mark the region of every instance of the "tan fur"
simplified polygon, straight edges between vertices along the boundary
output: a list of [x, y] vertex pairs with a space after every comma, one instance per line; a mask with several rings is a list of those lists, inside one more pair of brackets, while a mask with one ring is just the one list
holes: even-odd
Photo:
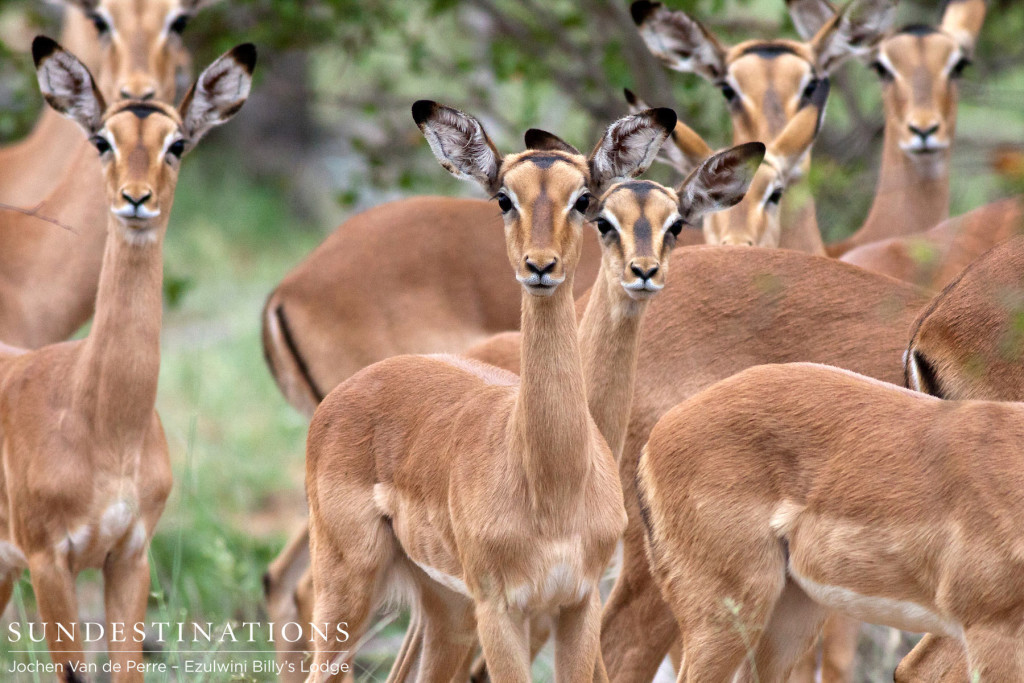
[[[86, 662], [78, 622], [75, 580], [83, 568], [102, 568], [108, 634], [116, 627], [128, 637], [108, 642], [115, 681], [142, 681], [142, 672], [127, 665], [142, 663], [142, 644], [131, 635], [136, 624], [144, 623], [149, 585], [148, 544], [173, 483], [166, 441], [155, 406], [160, 359], [160, 330], [162, 314], [162, 246], [175, 189], [180, 158], [167, 150], [177, 138], [196, 142], [206, 129], [188, 129], [176, 110], [166, 105], [129, 101], [113, 105], [98, 118], [81, 112], [104, 109], [86, 68], [49, 39], [36, 38], [38, 71], [65, 74], [64, 83], [75, 83], [57, 93], [68, 114], [90, 134], [107, 140], [112, 147], [102, 157], [101, 182], [105, 190], [108, 229], [93, 324], [86, 339], [47, 346], [35, 351], [0, 350], [0, 441], [3, 463], [0, 485], [0, 611], [4, 608], [23, 569], [29, 570], [53, 661], [64, 666], [60, 679], [79, 680], [68, 664]], [[223, 104], [202, 94], [195, 96], [208, 122]], [[245, 99], [234, 91], [229, 104], [235, 111]], [[45, 78], [43, 92], [51, 103], [58, 101]], [[126, 197], [135, 197], [138, 207], [125, 213]], [[57, 624], [74, 631], [71, 639], [57, 630]], [[145, 105], [144, 117], [133, 110]]]
[[[31, 349], [65, 339], [85, 323], [92, 313], [104, 250], [107, 206], [102, 186], [96, 149], [75, 130], [75, 125], [50, 112], [43, 117], [36, 131], [24, 143], [11, 148], [0, 164], [0, 201], [32, 211], [70, 227], [73, 231], [31, 216], [0, 208], [0, 339]], [[133, 96], [147, 95], [168, 102], [173, 101], [179, 73], [190, 59], [178, 36], [165, 30], [168, 23], [196, 3], [186, 0], [101, 0], [96, 9], [113, 28], [112, 38], [97, 43], [96, 29], [85, 25], [79, 9], [70, 9], [68, 30], [87, 46], [86, 55], [95, 55], [100, 67], [98, 85], [107, 102], [117, 101], [124, 93]], [[82, 40], [81, 35], [91, 32], [90, 40]], [[61, 163], [53, 164], [54, 157], [61, 157]]]
[[[727, 47], [708, 29], [683, 11], [672, 11], [660, 3], [640, 0], [633, 4], [633, 15], [641, 34], [656, 57], [675, 70], [695, 72], [726, 92], [736, 93], [729, 106], [733, 125], [733, 144], [757, 140], [767, 142], [775, 139], [801, 108], [805, 98], [811, 95], [814, 85], [840, 64], [845, 55], [864, 48], [857, 41], [865, 41], [870, 45], [891, 19], [891, 2], [860, 0], [852, 8], [870, 16], [855, 41], [848, 41], [844, 33], [846, 14], [837, 17], [807, 42], [787, 40], [749, 41]], [[813, 199], [805, 193], [795, 192], [783, 202], [782, 232], [779, 239], [782, 247], [817, 253], [825, 253], [817, 223]], [[803, 172], [809, 167], [809, 155], [803, 163]]]
[[798, 364], [756, 367], [721, 382], [674, 408], [654, 427], [639, 469], [641, 505], [646, 505], [651, 569], [678, 622], [685, 650], [680, 681], [726, 681], [753, 664], [761, 681], [783, 680], [830, 608], [861, 619], [965, 640], [969, 667], [985, 681], [1020, 680], [1024, 675], [1024, 599], [1017, 580], [1022, 568], [1020, 529], [1024, 516], [1019, 493], [1024, 483], [1019, 443], [1024, 436], [1024, 406], [1015, 403], [942, 401], [832, 367]]
[[[986, 11], [984, 0], [957, 0], [948, 4], [942, 22], [932, 34], [920, 35], [898, 32], [880, 43], [873, 57], [873, 64], [886, 74], [882, 79], [885, 120], [882, 161], [874, 201], [864, 224], [849, 238], [828, 246], [829, 255], [839, 256], [859, 246], [885, 239], [921, 233], [949, 217], [951, 147], [955, 133], [958, 99], [956, 66], [963, 60], [969, 60]], [[921, 134], [930, 132], [925, 143]]]
[[1024, 203], [1019, 197], [997, 201], [945, 221], [921, 233], [881, 240], [852, 249], [841, 256], [841, 260], [864, 268], [919, 285], [934, 291], [939, 291], [952, 281], [968, 266], [992, 247], [1024, 232]]
[[[437, 357], [405, 356], [384, 360], [350, 378], [327, 396], [314, 415], [307, 444], [307, 486], [316, 623], [347, 623], [354, 639], [363, 631], [373, 605], [400, 566], [414, 575], [425, 642], [418, 676], [447, 680], [467, 665], [477, 633], [495, 680], [529, 680], [528, 618], [556, 613], [556, 671], [560, 680], [587, 681], [602, 670], [598, 646], [599, 596], [595, 588], [625, 522], [614, 459], [588, 412], [572, 297], [572, 283], [582, 244], [582, 218], [573, 203], [621, 163], [637, 171], [647, 167], [675, 121], [660, 129], [657, 145], [642, 143], [642, 161], [629, 150], [632, 143], [614, 132], [627, 129], [647, 138], [641, 116], [615, 123], [589, 160], [567, 151], [532, 151], [501, 158], [475, 118], [423, 101], [412, 109], [437, 158], [455, 174], [473, 178], [507, 203], [505, 229], [509, 261], [524, 288], [522, 299], [523, 340], [521, 382], [516, 386], [494, 384]], [[331, 643], [317, 636], [314, 664], [331, 661]]]

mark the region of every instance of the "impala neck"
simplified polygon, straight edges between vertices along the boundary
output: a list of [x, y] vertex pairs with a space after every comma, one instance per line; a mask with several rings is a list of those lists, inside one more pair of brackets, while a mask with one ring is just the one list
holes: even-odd
[[524, 292], [522, 296], [521, 381], [510, 432], [522, 455], [527, 484], [535, 507], [556, 506], [568, 500], [575, 501], [579, 485], [589, 468], [589, 430], [587, 400], [576, 323], [572, 278], [570, 274], [550, 297], [537, 297]]
[[642, 321], [648, 302], [634, 300], [627, 295], [617, 278], [609, 277], [609, 270], [603, 261], [579, 325], [578, 337], [582, 354], [585, 383], [590, 413], [616, 459], [620, 458], [626, 435], [633, 395]]
[[116, 218], [111, 214], [97, 297], [94, 320], [79, 357], [76, 369], [75, 397], [77, 409], [97, 431], [97, 439], [121, 442], [141, 438], [150, 424], [155, 405], [160, 361], [160, 335], [162, 316], [162, 242], [170, 206], [165, 206], [161, 218], [162, 224], [154, 227], [157, 237], [152, 243], [137, 245], [128, 242]]
[[853, 237], [857, 244], [924, 231], [948, 218], [950, 197], [949, 176], [950, 149], [938, 152], [924, 162], [913, 159], [899, 148], [899, 127], [904, 124], [886, 120], [882, 162], [874, 201], [864, 224]]

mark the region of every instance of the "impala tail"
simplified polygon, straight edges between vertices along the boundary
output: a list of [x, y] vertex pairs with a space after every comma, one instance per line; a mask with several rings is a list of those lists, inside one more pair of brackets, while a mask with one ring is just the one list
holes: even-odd
[[276, 290], [268, 299], [262, 315], [262, 341], [265, 359], [273, 377], [283, 395], [290, 404], [305, 415], [310, 418], [317, 407], [325, 395], [318, 387], [313, 379], [308, 366], [296, 343], [292, 329], [289, 324], [284, 305]]

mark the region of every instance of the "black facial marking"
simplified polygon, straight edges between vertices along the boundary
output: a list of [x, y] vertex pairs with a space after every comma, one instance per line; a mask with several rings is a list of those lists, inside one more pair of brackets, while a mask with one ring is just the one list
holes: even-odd
[[536, 166], [541, 169], [548, 170], [555, 162], [563, 160], [559, 157], [554, 155], [531, 155], [526, 160], [530, 161]]
[[793, 48], [787, 45], [776, 43], [757, 43], [744, 49], [740, 56], [752, 54], [768, 59], [772, 59], [785, 54], [789, 54], [799, 56]]
[[127, 111], [132, 113], [141, 119], [145, 119], [150, 115], [154, 113], [164, 114], [164, 112], [158, 107], [142, 103], [134, 103], [124, 107], [121, 111]]
[[924, 24], [909, 24], [899, 29], [896, 33], [899, 34], [917, 36], [926, 36], [939, 32], [936, 28], [932, 26]]
[[652, 226], [646, 215], [642, 215], [635, 221], [633, 230], [634, 236], [634, 240], [637, 251], [640, 255], [649, 255], [652, 249]]

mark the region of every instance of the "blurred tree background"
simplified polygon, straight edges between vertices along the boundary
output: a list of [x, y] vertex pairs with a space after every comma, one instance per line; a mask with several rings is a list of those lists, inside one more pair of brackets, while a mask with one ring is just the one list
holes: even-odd
[[[480, 116], [502, 150], [520, 150], [525, 128], [546, 128], [584, 149], [595, 143], [603, 126], [626, 112], [621, 89], [628, 86], [653, 105], [671, 106], [715, 148], [730, 142], [731, 128], [723, 96], [698, 76], [669, 72], [650, 56], [630, 18], [627, 0], [224, 0], [200, 12], [184, 32], [198, 68], [238, 42], [254, 41], [261, 51], [253, 94], [241, 114], [199, 146], [183, 167], [165, 250], [166, 313], [158, 406], [169, 438], [176, 485], [152, 544], [154, 582], [151, 616], [163, 620], [261, 620], [261, 575], [303, 513], [304, 420], [284, 402], [263, 363], [258, 321], [265, 298], [282, 276], [353, 211], [419, 192], [480, 196], [474, 187], [454, 179], [438, 166], [409, 115], [415, 99], [435, 99]], [[953, 214], [1024, 188], [1024, 1], [991, 0], [973, 66], [961, 81], [960, 115], [952, 169]], [[826, 123], [815, 147], [811, 184], [825, 238], [836, 239], [862, 224], [874, 193], [883, 126], [878, 77], [858, 62], [849, 62], [834, 79]], [[17, 140], [30, 130], [42, 106], [28, 51], [36, 33], [59, 36], [63, 4], [39, 0], [0, 0], [0, 145]], [[666, 0], [700, 18], [726, 42], [796, 35], [781, 0]], [[385, 672], [400, 630], [392, 626], [361, 660], [365, 672]], [[897, 23], [938, 22], [941, 2], [901, 0]], [[98, 619], [103, 608], [96, 581], [86, 581], [82, 601], [85, 618]], [[31, 614], [31, 586], [23, 579], [7, 619]], [[678, 181], [666, 167], [651, 171], [661, 181]]]
[[[670, 73], [651, 57], [632, 24], [626, 0], [387, 0], [370, 3], [355, 0], [233, 0], [202, 10], [185, 33], [198, 65], [243, 39], [257, 43], [261, 51], [255, 94], [244, 116], [223, 135], [220, 152], [245, 149], [246, 157], [238, 166], [259, 179], [284, 185], [296, 211], [329, 230], [351, 210], [410, 193], [468, 191], [438, 173], [408, 113], [410, 103], [421, 96], [441, 100], [480, 116], [504, 148], [519, 147], [518, 133], [530, 126], [546, 127], [583, 147], [596, 139], [600, 127], [625, 112], [621, 88], [630, 87], [653, 104], [671, 106], [715, 147], [728, 143], [730, 126], [723, 99], [697, 75]], [[992, 0], [974, 66], [962, 81], [960, 129], [955, 150], [954, 214], [999, 194], [998, 180], [987, 173], [995, 151], [1024, 142], [1024, 4], [1016, 0]], [[872, 73], [854, 61], [837, 74], [823, 134], [816, 145], [813, 181], [822, 225], [831, 237], [859, 226], [872, 197], [882, 126], [879, 88]], [[4, 0], [0, 23], [0, 141], [15, 140], [29, 129], [41, 105], [26, 47], [36, 30], [57, 34], [61, 3], [46, 4], [36, 0]], [[781, 0], [669, 0], [669, 5], [689, 10], [726, 40], [796, 35]], [[902, 0], [897, 23], [937, 23], [942, 3], [925, 0]]]

